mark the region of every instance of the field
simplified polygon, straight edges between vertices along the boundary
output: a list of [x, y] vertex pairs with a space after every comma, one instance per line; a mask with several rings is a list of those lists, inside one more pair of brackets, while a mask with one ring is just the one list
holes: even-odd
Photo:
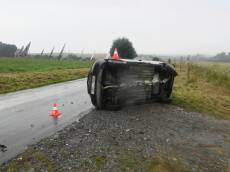
[[0, 93], [5, 93], [25, 89], [32, 88], [45, 85], [66, 81], [82, 78], [87, 76], [88, 70], [91, 64], [89, 61], [82, 61], [64, 60], [58, 61], [60, 60], [39, 59], [25, 58], [17, 58], [19, 59], [11, 58], [0, 58]]
[[211, 63], [205, 62], [207, 63], [201, 62], [199, 63], [194, 63], [192, 66], [193, 70], [196, 74], [201, 76], [201, 77], [207, 81], [212, 83], [218, 86], [220, 86], [224, 87], [228, 90], [230, 90], [230, 63]]
[[0, 73], [19, 72], [41, 72], [54, 70], [69, 69], [74, 69], [87, 68], [91, 65], [90, 64], [88, 61], [84, 61], [66, 60], [53, 60], [45, 59], [25, 58], [0, 58]]
[[226, 119], [230, 119], [230, 64], [226, 63], [213, 63], [203, 62], [195, 63], [187, 62], [183, 62], [176, 65], [179, 75], [176, 79], [174, 88], [173, 101], [174, 104], [185, 107], [189, 110], [203, 112], [218, 118]]

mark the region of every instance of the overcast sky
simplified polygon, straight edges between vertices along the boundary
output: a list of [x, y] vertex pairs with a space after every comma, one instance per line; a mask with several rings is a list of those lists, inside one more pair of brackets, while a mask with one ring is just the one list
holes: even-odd
[[54, 45], [59, 52], [65, 42], [67, 45], [66, 52], [81, 52], [82, 48], [86, 52], [108, 52], [113, 40], [119, 37], [128, 37], [132, 42], [138, 53], [171, 54], [194, 54], [198, 53], [207, 54], [214, 54], [223, 51], [230, 52], [230, 0], [33, 0], [0, 0], [0, 41], [8, 43], [12, 43], [21, 46], [32, 40], [31, 52], [40, 52], [44, 47], [46, 51], [50, 51]]

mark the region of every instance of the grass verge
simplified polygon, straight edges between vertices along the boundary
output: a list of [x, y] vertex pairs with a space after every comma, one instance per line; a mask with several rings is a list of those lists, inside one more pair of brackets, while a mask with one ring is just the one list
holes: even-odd
[[[230, 89], [228, 89], [229, 81], [230, 83], [230, 78], [228, 78], [228, 74], [224, 74], [224, 66], [219, 66], [202, 63], [190, 65], [190, 70], [188, 74], [188, 64], [183, 64], [181, 70], [177, 69], [179, 74], [175, 81], [173, 97], [173, 104], [184, 107], [189, 110], [207, 113], [217, 118], [224, 119], [230, 119]], [[224, 64], [230, 66], [230, 64]]]
[[55, 165], [51, 159], [47, 155], [40, 151], [34, 150], [31, 148], [29, 148], [23, 153], [18, 156], [17, 157], [17, 158], [11, 161], [10, 162], [8, 167], [7, 170], [5, 169], [7, 172], [28, 171], [43, 171], [54, 172], [55, 170]]
[[33, 88], [46, 85], [77, 79], [86, 77], [88, 73], [89, 68], [83, 68], [81, 69], [73, 69], [55, 70], [43, 72], [28, 72], [22, 73], [24, 72], [18, 73], [0, 73], [0, 93], [4, 93], [16, 91], [26, 89]]
[[[148, 172], [189, 172], [191, 168], [188, 165], [186, 160], [182, 159], [179, 155], [174, 152], [172, 153], [168, 152], [157, 152], [154, 157], [144, 157], [135, 149], [131, 151], [127, 151], [120, 147], [117, 148], [112, 150], [117, 152], [116, 153], [117, 156], [113, 160], [119, 171], [140, 171], [140, 170]], [[27, 171], [31, 170], [38, 171], [45, 171], [52, 172], [57, 170], [63, 164], [57, 164], [57, 160], [53, 157], [39, 149], [34, 149], [33, 147], [29, 147], [25, 152], [19, 155], [15, 158], [9, 161], [6, 166], [0, 166], [0, 170], [2, 169], [8, 172]], [[70, 166], [73, 171], [88, 171], [92, 172], [101, 171], [110, 171], [107, 162], [111, 157], [108, 157], [99, 153], [87, 158], [80, 159], [76, 162], [80, 163], [76, 167]], [[69, 152], [69, 150], [65, 148], [58, 150], [59, 158], [64, 159], [70, 159], [70, 156], [74, 157], [78, 157], [78, 155]], [[62, 163], [66, 166], [66, 162]]]

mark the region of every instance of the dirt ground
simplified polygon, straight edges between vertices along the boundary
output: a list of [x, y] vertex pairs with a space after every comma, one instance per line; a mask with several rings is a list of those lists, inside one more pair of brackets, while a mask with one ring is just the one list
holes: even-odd
[[139, 105], [126, 107], [119, 111], [102, 111], [94, 110], [85, 116], [79, 121], [77, 121], [49, 138], [44, 139], [38, 143], [29, 147], [27, 151], [0, 167], [0, 171], [61, 171], [106, 171], [110, 172], [131, 171], [135, 171], [139, 172], [146, 171], [196, 171], [213, 172], [230, 171], [230, 120], [218, 120], [199, 113], [187, 112], [181, 108], [172, 105], [155, 103], [153, 104]]

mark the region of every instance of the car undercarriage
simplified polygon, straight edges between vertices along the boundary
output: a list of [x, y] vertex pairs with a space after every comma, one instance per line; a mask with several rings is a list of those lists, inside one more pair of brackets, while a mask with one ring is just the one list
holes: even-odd
[[119, 60], [105, 59], [107, 60], [98, 61], [93, 65], [90, 72], [89, 72], [87, 84], [88, 84], [88, 92], [91, 98], [93, 104], [99, 109], [118, 109], [124, 105], [130, 104], [143, 103], [154, 101], [168, 102], [171, 100], [171, 96], [174, 78], [177, 74], [173, 67], [162, 62], [152, 61], [125, 60]]

